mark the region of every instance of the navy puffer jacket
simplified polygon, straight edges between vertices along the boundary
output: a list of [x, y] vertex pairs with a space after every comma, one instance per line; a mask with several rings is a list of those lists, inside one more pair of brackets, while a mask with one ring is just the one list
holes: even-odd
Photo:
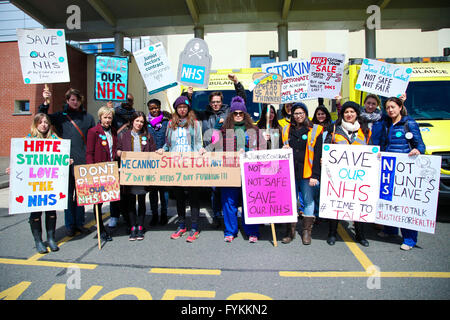
[[[387, 152], [408, 153], [414, 148], [418, 149], [421, 154], [425, 154], [425, 148], [426, 148], [421, 136], [420, 129], [416, 121], [412, 118], [408, 116], [403, 116], [400, 121], [393, 125], [391, 119], [387, 119], [385, 123], [384, 130], [386, 134], [386, 142], [382, 148], [382, 150]], [[410, 139], [411, 147], [408, 143], [408, 141], [405, 136], [408, 130], [412, 135], [412, 139]], [[407, 126], [404, 124], [407, 123]]]

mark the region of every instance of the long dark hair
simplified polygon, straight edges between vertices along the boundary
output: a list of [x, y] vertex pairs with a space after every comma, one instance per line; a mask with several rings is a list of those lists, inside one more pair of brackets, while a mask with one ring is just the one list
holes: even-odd
[[[262, 108], [260, 118], [257, 123], [257, 127], [261, 129], [266, 129], [267, 127], [267, 107], [265, 104]], [[274, 106], [273, 105], [269, 105], [270, 109], [274, 112], [274, 118], [271, 124], [270, 125], [270, 129], [281, 129], [280, 124], [279, 126], [278, 120], [277, 113]]]
[[146, 116], [143, 112], [139, 111], [135, 111], [130, 118], [129, 129], [132, 130], [134, 121], [139, 117], [143, 117], [144, 121], [144, 124], [142, 129], [141, 130], [140, 135], [147, 135], [148, 133], [148, 122]]
[[[225, 120], [223, 125], [222, 128], [223, 130], [230, 129], [234, 129], [235, 122], [233, 116], [233, 112], [230, 112]], [[253, 123], [253, 121], [250, 115], [246, 112], [244, 112], [244, 124], [246, 129], [257, 128]]]
[[[313, 124], [317, 124], [321, 125], [325, 128], [326, 128], [330, 125], [332, 121], [330, 113], [326, 107], [322, 105], [319, 105], [316, 109], [313, 116], [312, 121]], [[325, 113], [326, 117], [324, 122], [322, 123], [319, 122], [317, 118], [317, 115], [318, 111], [321, 111]]]

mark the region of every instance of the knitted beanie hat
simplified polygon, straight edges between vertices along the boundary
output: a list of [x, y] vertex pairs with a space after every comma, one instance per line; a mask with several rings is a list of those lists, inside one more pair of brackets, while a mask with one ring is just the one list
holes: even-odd
[[190, 110], [191, 107], [188, 98], [185, 96], [179, 96], [175, 101], [173, 104], [173, 108], [176, 110], [179, 105], [183, 104], [187, 105]]
[[307, 118], [308, 116], [308, 111], [307, 107], [304, 103], [300, 102], [296, 102], [295, 105], [294, 103], [291, 109], [291, 115], [293, 115], [296, 109], [301, 108], [303, 109], [306, 115]]
[[361, 108], [359, 104], [355, 102], [351, 101], [347, 101], [342, 105], [339, 115], [340, 113], [341, 118], [343, 118], [344, 113], [346, 109], [350, 108], [354, 109], [357, 114], [357, 116], [359, 116], [361, 112]]
[[230, 113], [231, 112], [240, 111], [247, 112], [247, 108], [246, 108], [244, 99], [243, 98], [239, 96], [235, 96], [231, 101]]

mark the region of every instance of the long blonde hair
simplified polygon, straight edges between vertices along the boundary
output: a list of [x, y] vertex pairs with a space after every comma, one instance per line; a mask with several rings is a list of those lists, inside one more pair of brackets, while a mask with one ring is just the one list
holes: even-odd
[[[55, 132], [48, 115], [43, 113], [37, 113], [34, 117], [30, 130], [30, 136], [33, 138], [42, 138], [44, 139], [53, 138], [53, 136], [58, 137]], [[46, 118], [47, 121], [49, 125], [49, 128], [46, 134], [42, 134], [37, 128], [42, 119], [42, 118]]]

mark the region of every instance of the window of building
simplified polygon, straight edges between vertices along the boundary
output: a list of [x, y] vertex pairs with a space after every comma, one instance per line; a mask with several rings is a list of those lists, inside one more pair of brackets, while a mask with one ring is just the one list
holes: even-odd
[[15, 102], [14, 113], [17, 114], [30, 114], [30, 105], [29, 100], [16, 100]]
[[262, 66], [260, 65], [267, 63], [271, 63], [276, 62], [276, 58], [271, 58], [267, 55], [251, 55], [250, 58], [250, 62], [251, 68], [258, 68]]

